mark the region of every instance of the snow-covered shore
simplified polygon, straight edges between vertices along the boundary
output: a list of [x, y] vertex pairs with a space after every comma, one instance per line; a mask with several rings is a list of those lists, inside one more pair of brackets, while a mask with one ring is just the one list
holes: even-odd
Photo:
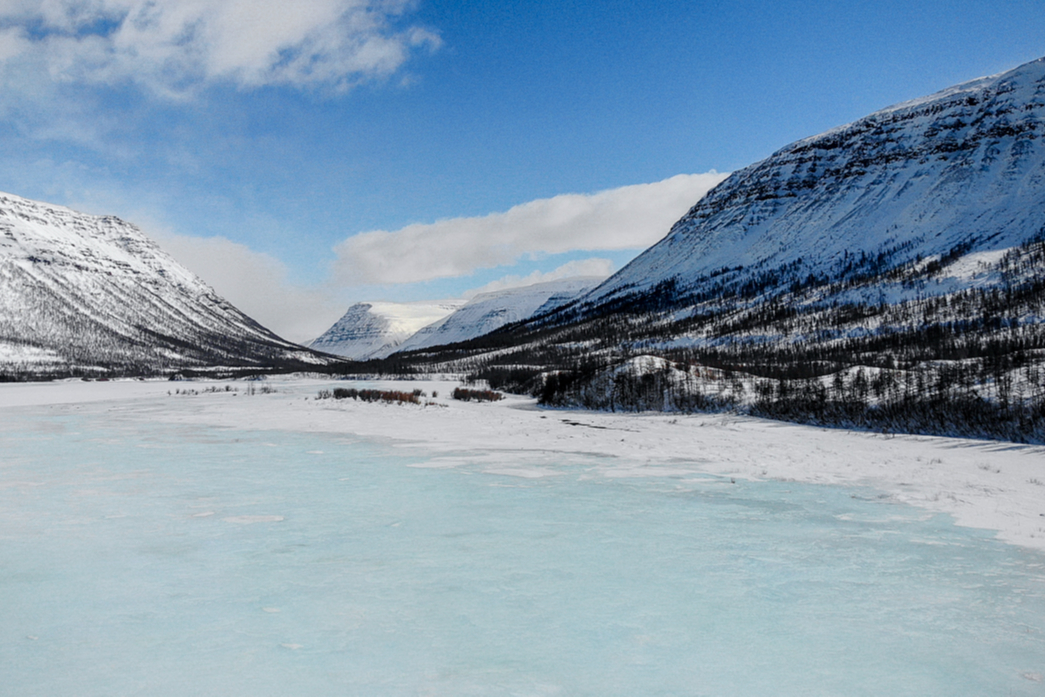
[[[313, 379], [289, 378], [266, 381], [272, 393], [247, 395], [248, 383], [204, 382], [185, 383], [118, 381], [103, 383], [68, 382], [0, 385], [0, 409], [88, 410], [131, 421], [162, 421], [216, 426], [342, 434], [389, 441], [422, 455], [426, 466], [451, 467], [468, 462], [492, 473], [531, 478], [562, 475], [566, 466], [584, 463], [595, 477], [670, 477], [702, 472], [732, 479], [766, 479], [868, 487], [878, 490], [884, 503], [893, 500], [952, 515], [959, 525], [995, 530], [1005, 542], [1045, 551], [1045, 448], [948, 438], [886, 435], [817, 428], [728, 415], [618, 414], [538, 409], [532, 399], [510, 396], [497, 403], [458, 402], [449, 398], [455, 383], [434, 381], [367, 383], [387, 389], [419, 389], [440, 394], [426, 406], [365, 403], [352, 400], [315, 399], [319, 390], [344, 383]], [[231, 384], [236, 392], [202, 392], [209, 387]], [[185, 389], [198, 394], [172, 394]]]

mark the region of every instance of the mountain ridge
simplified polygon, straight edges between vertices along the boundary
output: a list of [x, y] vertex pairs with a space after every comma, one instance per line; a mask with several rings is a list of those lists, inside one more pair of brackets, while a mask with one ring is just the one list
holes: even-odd
[[462, 342], [484, 335], [507, 325], [527, 320], [534, 315], [546, 314], [571, 301], [578, 295], [597, 284], [600, 279], [589, 277], [573, 277], [484, 293], [477, 295], [443, 319], [421, 329], [406, 340], [397, 348], [397, 352], [430, 349], [437, 346]]
[[1035, 144], [1045, 131], [1045, 57], [995, 76], [975, 79], [925, 97], [890, 106], [861, 119], [792, 143], [765, 159], [735, 172], [692, 207], [662, 239], [581, 300], [585, 306], [594, 306], [646, 291], [673, 278], [687, 291], [715, 279], [738, 286], [793, 264], [782, 276], [839, 275], [853, 254], [890, 252], [894, 266], [964, 245], [966, 253], [1000, 250], [1020, 244], [1043, 229], [1036, 207], [1045, 197], [1045, 154]]
[[83, 214], [64, 207], [0, 193], [0, 373], [18, 376], [137, 374], [148, 375], [218, 368], [269, 369], [278, 366], [322, 366], [332, 360], [278, 337], [216, 294], [213, 289], [174, 260], [133, 225], [114, 217]]

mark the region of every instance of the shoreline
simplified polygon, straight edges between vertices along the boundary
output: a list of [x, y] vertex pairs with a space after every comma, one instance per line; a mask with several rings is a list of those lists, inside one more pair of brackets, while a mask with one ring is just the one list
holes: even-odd
[[[1045, 447], [931, 436], [888, 435], [808, 426], [726, 414], [610, 413], [538, 408], [532, 398], [508, 395], [498, 403], [457, 402], [449, 397], [457, 381], [372, 381], [379, 389], [419, 389], [440, 394], [427, 406], [386, 404], [315, 398], [319, 390], [345, 383], [334, 380], [290, 377], [265, 380], [272, 393], [246, 395], [250, 382], [203, 380], [187, 382], [141, 381], [22, 383], [0, 384], [0, 410], [39, 407], [59, 411], [68, 408], [93, 409], [130, 422], [151, 420], [232, 428], [335, 434], [380, 439], [422, 454], [430, 467], [455, 467], [467, 461], [492, 474], [530, 478], [560, 476], [562, 465], [599, 459], [598, 474], [610, 477], [669, 477], [700, 473], [747, 480], [772, 480], [873, 488], [891, 500], [951, 516], [957, 525], [995, 531], [998, 540], [1045, 553]], [[239, 391], [204, 393], [207, 387], [227, 385]], [[173, 394], [184, 389], [199, 391], [193, 395]], [[502, 462], [511, 453], [511, 464]]]

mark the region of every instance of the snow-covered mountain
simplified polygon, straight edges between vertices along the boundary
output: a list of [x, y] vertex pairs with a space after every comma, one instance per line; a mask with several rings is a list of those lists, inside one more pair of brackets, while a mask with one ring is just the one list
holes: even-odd
[[857, 121], [785, 147], [766, 159], [734, 173], [704, 197], [660, 241], [593, 290], [560, 308], [504, 329], [493, 342], [482, 340], [406, 356], [420, 369], [463, 372], [496, 388], [528, 392], [550, 405], [629, 410], [672, 408], [691, 410], [734, 408], [769, 417], [861, 428], [1045, 442], [1045, 254], [1045, 58], [1006, 72], [885, 109]]
[[460, 342], [481, 336], [509, 324], [547, 313], [570, 302], [597, 285], [603, 279], [588, 277], [570, 278], [479, 294], [444, 319], [422, 328], [399, 346], [398, 351], [409, 351]]
[[308, 345], [314, 349], [356, 360], [383, 358], [398, 350], [403, 342], [419, 330], [448, 316], [464, 304], [464, 300], [447, 300], [436, 302], [401, 303], [385, 302], [368, 302], [353, 304], [333, 326]]
[[123, 374], [156, 374], [220, 366], [260, 367], [327, 363], [331, 360], [276, 336], [221, 298], [200, 279], [173, 260], [136, 227], [114, 217], [86, 215], [66, 208], [0, 193], [0, 374], [14, 375]]
[[[711, 297], [737, 299], [796, 284], [818, 284], [897, 269], [916, 263], [956, 265], [963, 259], [987, 260], [1042, 233], [1045, 220], [1045, 58], [999, 75], [971, 81], [923, 98], [887, 108], [852, 123], [791, 144], [762, 161], [734, 173], [700, 201], [663, 238], [586, 297], [587, 306], [626, 305], [650, 295], [661, 295], [658, 305], [689, 305]], [[899, 276], [890, 283], [884, 276], [874, 291], [896, 301], [904, 295]], [[908, 296], [931, 291], [907, 286]], [[936, 288], [949, 293], [963, 281]]]

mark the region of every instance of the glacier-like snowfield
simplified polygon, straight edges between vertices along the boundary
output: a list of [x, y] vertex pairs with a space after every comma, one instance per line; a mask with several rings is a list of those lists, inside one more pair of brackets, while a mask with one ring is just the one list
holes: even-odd
[[[966, 456], [980, 477], [1003, 479], [1024, 461], [1040, 464], [1040, 450], [992, 450], [947, 439], [874, 440], [870, 435], [696, 417], [631, 417], [536, 410], [523, 399], [488, 405], [448, 403], [444, 385], [437, 406], [415, 407], [312, 400], [318, 382], [273, 381], [274, 393], [249, 395], [244, 382], [233, 392], [170, 394], [222, 383], [132, 383], [1, 386], [0, 483], [0, 686], [13, 695], [1040, 695], [1045, 686], [1045, 556], [1038, 550], [1002, 543], [986, 530], [955, 526], [949, 515], [903, 503], [880, 488], [750, 478], [749, 464], [771, 471], [790, 456], [827, 470], [831, 444], [847, 443], [858, 468], [868, 441], [889, 457], [901, 452], [936, 469], [950, 456], [961, 479]], [[764, 456], [763, 431], [776, 438], [780, 463]], [[688, 457], [662, 434], [671, 431], [690, 444]], [[921, 486], [914, 464], [894, 469]], [[720, 444], [733, 434], [733, 462]], [[379, 422], [402, 433], [377, 433]]]

